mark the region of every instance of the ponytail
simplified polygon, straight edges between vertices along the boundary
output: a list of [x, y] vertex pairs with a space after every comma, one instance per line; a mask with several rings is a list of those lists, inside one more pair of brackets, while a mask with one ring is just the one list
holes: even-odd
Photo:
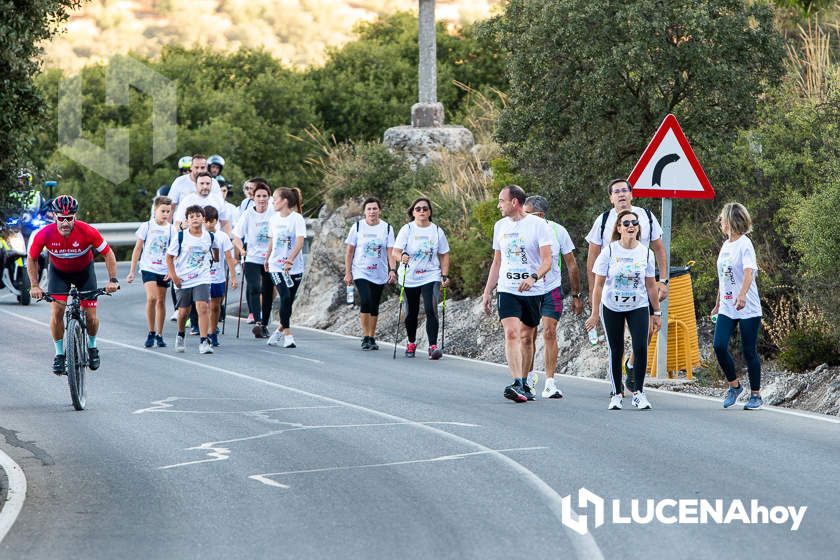
[[295, 210], [302, 215], [302, 195], [300, 189], [293, 187], [284, 187], [279, 189], [279, 196], [287, 201], [289, 207]]

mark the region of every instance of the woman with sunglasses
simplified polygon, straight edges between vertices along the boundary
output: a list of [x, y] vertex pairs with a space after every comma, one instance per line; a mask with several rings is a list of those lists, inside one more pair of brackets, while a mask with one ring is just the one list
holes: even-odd
[[432, 209], [430, 199], [420, 196], [407, 208], [408, 223], [401, 228], [394, 243], [393, 257], [401, 263], [397, 273], [397, 281], [405, 287], [405, 296], [407, 308], [405, 321], [408, 343], [404, 356], [414, 358], [416, 350], [416, 333], [418, 322], [420, 296], [423, 297], [426, 320], [426, 330], [429, 346], [428, 351], [429, 359], [437, 360], [443, 356], [442, 350], [437, 347], [438, 327], [437, 307], [441, 286], [445, 287], [449, 286], [449, 245], [445, 234], [441, 228], [432, 222]]
[[746, 361], [751, 395], [744, 407], [745, 411], [760, 409], [763, 404], [760, 393], [761, 366], [757, 350], [757, 341], [762, 312], [756, 281], [758, 270], [756, 255], [752, 242], [747, 235], [752, 229], [751, 217], [746, 208], [738, 203], [727, 203], [723, 208], [718, 219], [721, 231], [728, 238], [722, 245], [717, 262], [719, 281], [717, 302], [711, 313], [713, 318], [717, 314], [713, 345], [717, 359], [726, 376], [729, 386], [723, 404], [724, 409], [733, 406], [744, 389], [739, 382], [733, 358], [729, 350], [729, 342], [734, 333], [736, 322], [740, 333], [743, 357]]
[[[652, 408], [643, 389], [644, 378], [647, 366], [647, 344], [650, 319], [653, 332], [658, 332], [661, 322], [661, 315], [655, 278], [654, 257], [649, 248], [640, 243], [641, 230], [638, 215], [630, 210], [623, 210], [618, 215], [609, 246], [600, 253], [594, 264], [595, 283], [593, 291], [592, 312], [585, 325], [587, 330], [594, 329], [600, 318], [605, 333], [610, 355], [609, 373], [612, 389], [608, 410], [621, 410], [623, 396], [621, 375], [624, 350], [624, 328], [625, 322], [630, 330], [633, 351], [635, 380], [632, 402], [633, 406], [643, 410]], [[653, 304], [653, 315], [649, 315], [648, 304]]]

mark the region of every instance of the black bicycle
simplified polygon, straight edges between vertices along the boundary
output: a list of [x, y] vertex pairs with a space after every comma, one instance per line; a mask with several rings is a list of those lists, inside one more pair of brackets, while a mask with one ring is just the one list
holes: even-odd
[[[81, 309], [81, 300], [95, 300], [102, 295], [112, 295], [102, 289], [84, 292], [79, 292], [74, 286], [68, 294], [54, 293], [44, 295], [43, 299], [50, 302], [64, 303], [65, 307], [64, 322], [65, 331], [64, 338], [64, 345], [66, 360], [65, 372], [67, 376], [73, 406], [78, 412], [85, 408], [86, 398], [85, 373], [88, 366], [88, 336], [85, 316]], [[54, 299], [54, 295], [65, 295], [69, 298], [66, 303]]]

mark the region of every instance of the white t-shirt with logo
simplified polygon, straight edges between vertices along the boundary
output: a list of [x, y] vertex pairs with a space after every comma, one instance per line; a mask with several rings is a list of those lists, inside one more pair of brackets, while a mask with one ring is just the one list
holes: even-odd
[[574, 251], [575, 247], [566, 228], [550, 220], [546, 220], [552, 233], [552, 266], [550, 270], [546, 275], [544, 279], [544, 293], [547, 293], [561, 286], [562, 282], [562, 256], [570, 253]]
[[264, 213], [257, 213], [253, 206], [240, 216], [233, 231], [234, 235], [240, 238], [247, 246], [247, 253], [244, 261], [264, 265], [265, 259], [269, 245], [269, 220], [275, 211], [269, 206]]
[[[394, 243], [394, 247], [409, 254], [408, 272], [405, 276], [405, 287], [417, 287], [428, 283], [441, 281], [441, 274], [439, 254], [446, 254], [450, 250], [446, 236], [442, 229], [438, 225], [431, 223], [425, 227], [418, 227], [415, 222], [410, 222], [401, 228]], [[404, 267], [400, 263], [397, 274], [398, 281], [402, 282], [404, 275]]]
[[204, 208], [211, 206], [215, 208], [219, 215], [219, 221], [231, 221], [229, 213], [220, 196], [213, 195], [212, 193], [206, 196], [202, 196], [195, 192], [183, 197], [180, 204], [177, 207], [173, 218], [173, 222], [182, 222], [186, 221], [186, 209], [191, 206], [196, 205]]
[[497, 291], [524, 296], [537, 296], [545, 293], [545, 278], [539, 279], [527, 292], [520, 292], [518, 288], [522, 281], [532, 274], [538, 273], [541, 264], [540, 247], [553, 246], [554, 234], [545, 220], [535, 216], [527, 215], [516, 222], [507, 216], [494, 224], [493, 249], [500, 251], [501, 259]]
[[[298, 237], [306, 237], [306, 226], [304, 218], [298, 212], [294, 211], [284, 217], [275, 212], [269, 220], [269, 235], [272, 245], [272, 250], [269, 263], [269, 272], [280, 272], [284, 271], [284, 265], [296, 242]], [[295, 259], [289, 272], [290, 275], [304, 274], [304, 259], [301, 251]]]
[[172, 238], [177, 236], [177, 231], [173, 225], [167, 222], [159, 226], [154, 219], [141, 224], [135, 233], [136, 238], [145, 241], [139, 262], [139, 270], [164, 275], [168, 274], [168, 270], [165, 255]]
[[[172, 200], [173, 204], [180, 205], [183, 197], [196, 192], [196, 184], [192, 179], [190, 174], [186, 174], [177, 177], [171, 184], [168, 196]], [[211, 195], [215, 195], [221, 198], [222, 195], [220, 187], [215, 177], [211, 182]]]
[[[651, 219], [648, 219], [648, 215], [645, 209], [637, 206], [631, 206], [631, 211], [638, 216], [640, 232], [641, 232], [640, 243], [646, 247], [650, 245], [650, 241], [654, 241], [660, 239], [663, 233], [662, 229], [655, 215], [651, 212]], [[603, 241], [601, 237], [601, 226], [603, 214], [599, 215], [585, 239], [588, 242], [602, 247], [608, 245], [611, 241], [614, 228], [618, 213], [617, 213], [614, 207], [609, 213], [604, 228]], [[623, 219], [633, 219], [630, 215]], [[651, 221], [652, 220], [653, 229], [651, 232]]]
[[227, 267], [225, 253], [233, 249], [233, 245], [228, 235], [223, 231], [217, 229], [214, 233], [214, 242], [213, 247], [219, 250], [219, 262], [212, 262], [210, 270], [210, 284], [226, 283]]
[[[720, 297], [719, 306], [719, 313], [733, 319], [743, 319], [762, 316], [760, 301], [756, 281], [758, 269], [755, 251], [752, 242], [745, 234], [733, 242], [726, 240], [722, 246], [717, 261]], [[746, 305], [740, 311], [735, 308], [737, 297], [743, 285], [744, 279], [744, 273], [746, 269], [754, 270], [752, 280], [747, 292], [745, 301]]]
[[646, 286], [646, 278], [655, 276], [654, 256], [651, 250], [646, 246], [640, 243], [633, 249], [626, 249], [620, 245], [619, 241], [615, 241], [604, 247], [597, 258], [593, 267], [593, 272], [597, 275], [606, 277], [602, 295], [602, 305], [616, 312], [625, 312], [648, 306], [649, 302]]
[[179, 251], [178, 234], [174, 235], [170, 243], [167, 254], [175, 256], [175, 272], [182, 281], [181, 290], [204, 284], [210, 284], [210, 266], [212, 261], [211, 244], [216, 245], [211, 239], [210, 233], [203, 229], [200, 236], [194, 236], [187, 230], [183, 230], [183, 240], [180, 247], [180, 256]]
[[231, 227], [237, 222], [239, 217], [242, 214], [237, 206], [225, 200], [224, 203], [224, 208], [226, 209], [228, 218], [231, 224]]
[[394, 233], [390, 225], [383, 221], [374, 226], [368, 225], [365, 220], [361, 220], [351, 226], [344, 244], [355, 247], [352, 264], [352, 278], [357, 279], [364, 279], [376, 284], [385, 284], [388, 279], [388, 253], [395, 243]]

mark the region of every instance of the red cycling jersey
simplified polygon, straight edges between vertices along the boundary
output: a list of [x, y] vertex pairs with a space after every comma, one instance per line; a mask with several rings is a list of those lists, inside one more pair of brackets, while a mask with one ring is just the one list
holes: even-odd
[[38, 256], [45, 247], [50, 255], [50, 261], [55, 268], [62, 272], [79, 272], [86, 268], [94, 257], [92, 249], [103, 255], [109, 252], [110, 248], [97, 229], [82, 221], [76, 220], [70, 235], [66, 238], [59, 232], [56, 224], [52, 223], [37, 231], [32, 239], [29, 250], [29, 256], [36, 261]]

